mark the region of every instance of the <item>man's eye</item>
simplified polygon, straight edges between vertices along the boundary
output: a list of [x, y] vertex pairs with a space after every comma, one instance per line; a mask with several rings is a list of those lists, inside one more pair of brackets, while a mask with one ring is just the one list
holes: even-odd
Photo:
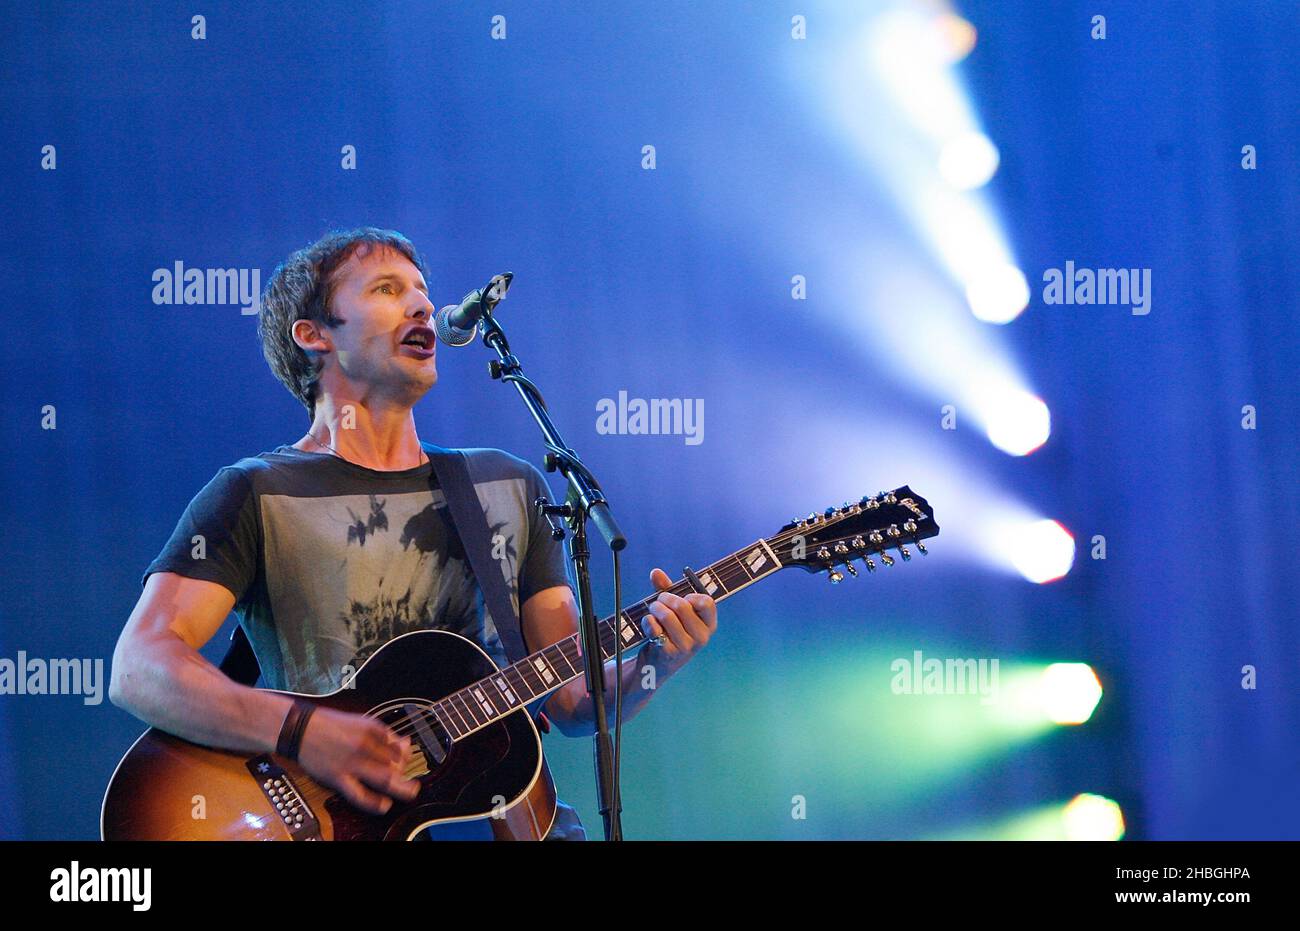
[[376, 289], [377, 291], [385, 289], [392, 289], [392, 284], [386, 283], [380, 286]]

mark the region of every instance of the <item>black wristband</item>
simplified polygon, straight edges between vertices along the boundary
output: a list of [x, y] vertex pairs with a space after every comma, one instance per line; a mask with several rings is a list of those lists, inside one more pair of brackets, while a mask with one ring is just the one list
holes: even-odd
[[301, 698], [295, 698], [287, 714], [279, 734], [276, 753], [292, 761], [297, 761], [301, 742], [308, 720], [315, 710], [315, 705]]

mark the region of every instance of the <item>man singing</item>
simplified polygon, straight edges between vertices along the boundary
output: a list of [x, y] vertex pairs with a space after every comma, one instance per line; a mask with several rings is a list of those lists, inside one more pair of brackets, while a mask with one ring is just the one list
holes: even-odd
[[[549, 490], [537, 469], [500, 449], [466, 449], [469, 471], [494, 539], [503, 545], [515, 618], [492, 618], [414, 427], [413, 407], [436, 382], [436, 350], [424, 266], [412, 243], [398, 232], [367, 228], [329, 234], [278, 266], [262, 300], [258, 329], [266, 359], [275, 374], [308, 409], [312, 425], [300, 440], [223, 468], [189, 503], [166, 546], [145, 572], [143, 592], [121, 635], [113, 657], [110, 699], [149, 724], [198, 744], [252, 753], [275, 753], [287, 726], [295, 733], [298, 765], [361, 809], [379, 814], [417, 794], [419, 783], [403, 776], [413, 754], [410, 742], [371, 717], [318, 706], [296, 729], [292, 698], [237, 684], [201, 656], [200, 650], [234, 609], [270, 688], [310, 694], [334, 692], [380, 645], [418, 628], [449, 630], [477, 642], [501, 668], [507, 662], [497, 624], [519, 624], [530, 652], [574, 635], [578, 618], [562, 550], [532, 503]], [[675, 596], [668, 575], [656, 568], [650, 578], [660, 593], [644, 623], [659, 681], [674, 674], [706, 644], [717, 625], [716, 604], [706, 595]], [[593, 733], [593, 710], [581, 676], [551, 694], [543, 707], [547, 716], [568, 737]], [[650, 698], [634, 663], [623, 666], [624, 718], [629, 720]], [[583, 839], [583, 829], [571, 807], [560, 803], [546, 839]], [[615, 669], [604, 667], [612, 700]]]

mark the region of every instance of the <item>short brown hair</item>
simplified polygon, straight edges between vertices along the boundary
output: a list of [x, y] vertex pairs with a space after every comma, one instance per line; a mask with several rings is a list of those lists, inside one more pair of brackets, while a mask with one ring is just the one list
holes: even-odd
[[332, 312], [330, 304], [337, 286], [334, 273], [355, 253], [363, 257], [376, 248], [391, 248], [405, 256], [425, 275], [425, 267], [414, 245], [400, 232], [370, 227], [331, 231], [312, 244], [295, 252], [276, 267], [261, 299], [257, 328], [264, 355], [273, 373], [304, 405], [313, 419], [321, 363], [311, 358], [293, 340], [291, 330], [296, 320], [307, 319], [332, 327], [344, 322]]

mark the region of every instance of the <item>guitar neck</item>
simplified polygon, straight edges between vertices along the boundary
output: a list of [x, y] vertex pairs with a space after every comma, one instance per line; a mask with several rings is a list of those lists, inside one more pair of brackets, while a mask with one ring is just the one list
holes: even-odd
[[[861, 560], [869, 573], [876, 569], [875, 556], [887, 567], [896, 564], [886, 550], [895, 549], [904, 562], [912, 558], [905, 545], [914, 545], [923, 556], [927, 551], [921, 541], [937, 535], [939, 531], [928, 503], [905, 486], [789, 523], [778, 533], [729, 555], [693, 575], [704, 592], [720, 601], [785, 567], [797, 567], [813, 572], [827, 571], [833, 584], [845, 579], [837, 565], [856, 575], [852, 560]], [[431, 707], [434, 715], [453, 740], [463, 737], [583, 676], [584, 669], [577, 633], [455, 693]], [[620, 640], [624, 653], [631, 655], [648, 640], [640, 626], [658, 592], [623, 609], [617, 623], [613, 615], [597, 622], [603, 661], [613, 659]], [[669, 590], [682, 597], [697, 590], [689, 578], [676, 581]]]
[[[577, 633], [533, 654], [435, 703], [431, 710], [453, 739], [459, 739], [558, 689], [585, 673]], [[720, 560], [695, 573], [704, 591], [718, 602], [784, 567], [764, 539]], [[633, 655], [648, 640], [639, 623], [649, 612], [649, 606], [659, 596], [657, 592], [623, 609], [617, 634], [614, 615], [598, 621], [603, 660], [610, 661], [616, 656], [616, 637], [621, 637], [624, 656]], [[697, 591], [688, 579], [675, 581], [668, 590], [681, 597]]]

